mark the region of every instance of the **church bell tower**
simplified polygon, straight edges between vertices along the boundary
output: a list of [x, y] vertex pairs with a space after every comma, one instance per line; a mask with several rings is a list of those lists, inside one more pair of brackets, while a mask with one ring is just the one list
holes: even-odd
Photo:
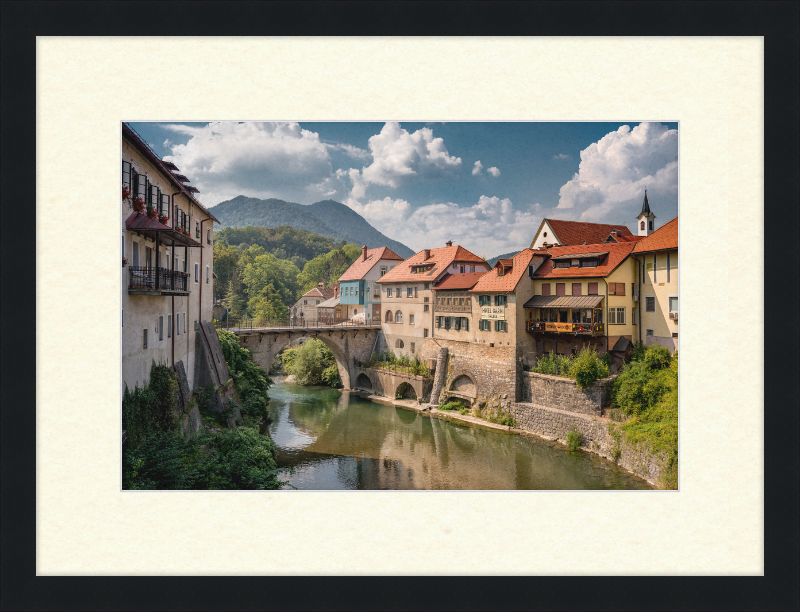
[[654, 231], [654, 223], [655, 215], [651, 212], [647, 196], [647, 191], [645, 188], [645, 192], [642, 210], [637, 219], [638, 236], [647, 236]]

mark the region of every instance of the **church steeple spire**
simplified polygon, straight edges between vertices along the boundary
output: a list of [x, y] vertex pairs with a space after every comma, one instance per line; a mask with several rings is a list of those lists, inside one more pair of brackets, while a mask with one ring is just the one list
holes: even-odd
[[638, 224], [638, 236], [648, 236], [654, 229], [654, 223], [655, 215], [651, 212], [647, 195], [647, 190], [645, 187], [645, 192], [642, 209], [641, 213], [637, 216]]

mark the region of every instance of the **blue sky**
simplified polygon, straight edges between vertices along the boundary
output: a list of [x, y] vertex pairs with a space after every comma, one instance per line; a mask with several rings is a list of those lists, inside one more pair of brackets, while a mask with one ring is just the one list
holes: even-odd
[[543, 217], [634, 225], [646, 186], [657, 227], [678, 215], [678, 123], [600, 122], [457, 122], [435, 123], [403, 122], [321, 122], [273, 123], [269, 122], [155, 123], [131, 123], [162, 157], [174, 162], [200, 191], [199, 199], [209, 207], [238, 195], [266, 198], [272, 197], [307, 204], [328, 198], [347, 204], [379, 230], [415, 250], [443, 245], [449, 239], [488, 258], [528, 246]]

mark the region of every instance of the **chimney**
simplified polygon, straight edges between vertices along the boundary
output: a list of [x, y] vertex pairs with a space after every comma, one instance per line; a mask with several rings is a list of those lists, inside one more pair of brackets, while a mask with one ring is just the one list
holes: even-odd
[[430, 249], [424, 249], [423, 252], [424, 257], [423, 261], [425, 261], [430, 258]]
[[324, 282], [319, 282], [318, 285], [319, 288], [322, 289], [324, 288]]
[[452, 241], [447, 241], [446, 244], [447, 247], [452, 247]]
[[367, 258], [367, 247], [368, 246], [364, 245], [362, 247], [362, 261], [365, 261]]

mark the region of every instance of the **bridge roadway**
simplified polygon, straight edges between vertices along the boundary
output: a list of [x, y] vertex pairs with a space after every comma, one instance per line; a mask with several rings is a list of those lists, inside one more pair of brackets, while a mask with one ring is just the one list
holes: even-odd
[[355, 380], [355, 363], [369, 361], [372, 352], [378, 350], [379, 336], [381, 329], [380, 323], [368, 324], [350, 322], [329, 324], [314, 322], [313, 324], [300, 326], [282, 325], [278, 326], [272, 325], [256, 326], [246, 325], [223, 327], [238, 336], [240, 345], [250, 350], [254, 360], [263, 370], [268, 371], [275, 357], [290, 341], [303, 337], [310, 336], [319, 339], [330, 349], [336, 359], [338, 369], [344, 388], [352, 389], [351, 380]]

